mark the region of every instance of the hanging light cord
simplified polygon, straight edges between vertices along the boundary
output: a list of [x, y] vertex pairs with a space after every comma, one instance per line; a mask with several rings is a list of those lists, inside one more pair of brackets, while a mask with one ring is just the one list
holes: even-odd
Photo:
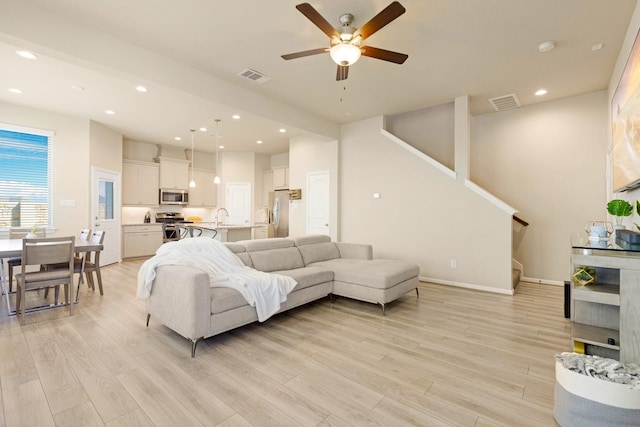
[[219, 173], [219, 159], [218, 161], [219, 155], [219, 124], [221, 120], [222, 119], [215, 119], [216, 125], [216, 174], [214, 179], [214, 183], [216, 184], [220, 184], [221, 180]]
[[196, 130], [192, 129], [190, 130], [191, 134], [191, 163], [192, 161], [191, 168], [191, 179], [189, 185], [192, 188], [196, 186], [196, 183], [195, 183], [193, 170], [195, 158], [194, 157], [194, 135], [195, 131]]

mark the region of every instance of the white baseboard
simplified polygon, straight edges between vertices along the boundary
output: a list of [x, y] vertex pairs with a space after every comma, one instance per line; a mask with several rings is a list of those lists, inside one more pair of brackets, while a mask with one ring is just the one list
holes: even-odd
[[562, 281], [551, 280], [526, 277], [522, 276], [520, 280], [526, 282], [542, 284], [558, 286], [564, 286], [564, 282]]
[[514, 295], [514, 289], [500, 289], [481, 285], [471, 284], [460, 282], [450, 281], [432, 278], [421, 276], [419, 276], [419, 280], [422, 281], [451, 286], [464, 288], [469, 289], [489, 292], [502, 294], [509, 295]]

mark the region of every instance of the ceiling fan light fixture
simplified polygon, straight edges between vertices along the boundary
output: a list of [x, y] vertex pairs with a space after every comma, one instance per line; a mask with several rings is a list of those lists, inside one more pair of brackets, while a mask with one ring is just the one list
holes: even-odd
[[361, 51], [359, 47], [349, 43], [340, 43], [332, 47], [329, 52], [332, 59], [336, 64], [344, 66], [348, 66], [352, 65], [357, 62], [361, 55]]

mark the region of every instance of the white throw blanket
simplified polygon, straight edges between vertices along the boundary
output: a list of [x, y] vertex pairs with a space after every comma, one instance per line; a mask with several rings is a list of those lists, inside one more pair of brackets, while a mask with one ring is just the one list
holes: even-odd
[[[262, 272], [245, 266], [240, 259], [223, 244], [208, 237], [198, 237], [165, 243], [158, 250], [155, 256], [144, 262], [139, 271], [138, 278], [137, 299], [147, 299], [150, 295], [154, 280], [156, 276], [156, 268], [161, 265], [183, 265], [198, 268], [205, 271], [209, 275], [211, 287], [228, 287], [239, 291], [249, 304], [255, 307], [260, 322], [266, 320], [280, 309], [280, 304], [286, 300], [289, 293], [293, 290], [297, 283], [294, 279], [286, 276]], [[178, 287], [184, 284], [175, 283]]]

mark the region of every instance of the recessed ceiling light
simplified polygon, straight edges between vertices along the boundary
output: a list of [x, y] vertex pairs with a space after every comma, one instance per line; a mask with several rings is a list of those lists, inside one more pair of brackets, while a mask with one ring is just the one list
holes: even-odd
[[280, 133], [285, 133], [286, 131], [286, 129], [282, 128], [280, 129], [279, 130]]
[[543, 52], [541, 53], [547, 52], [555, 48], [556, 42], [552, 40], [548, 41], [543, 42], [538, 46], [539, 52]]
[[115, 111], [111, 110], [105, 110], [105, 113], [109, 115], [115, 115]]
[[144, 93], [148, 92], [148, 90], [145, 86], [139, 85], [135, 87], [138, 92]]
[[9, 88], [8, 91], [15, 94], [22, 94], [23, 92], [22, 90], [15, 88]]
[[541, 96], [547, 94], [547, 90], [545, 89], [540, 89], [535, 92], [536, 97], [537, 96]]
[[236, 114], [235, 114], [231, 117], [236, 120], [240, 119], [240, 115]]
[[84, 87], [76, 85], [71, 86], [72, 89], [79, 91], [84, 91], [85, 89]]
[[175, 139], [173, 140], [180, 141], [183, 139], [181, 137], [177, 136], [173, 138]]
[[203, 127], [202, 126], [199, 130], [203, 132], [206, 132], [207, 130], [207, 128]]
[[598, 43], [592, 46], [592, 51], [597, 51], [602, 49], [603, 47], [603, 43]]
[[219, 149], [223, 149], [226, 147], [223, 145], [219, 145]]
[[257, 144], [261, 144], [264, 142], [261, 140], [257, 140], [256, 142]]
[[18, 50], [20, 51], [16, 51], [16, 54], [24, 58], [33, 60], [37, 59], [37, 56], [30, 52], [25, 50]]

